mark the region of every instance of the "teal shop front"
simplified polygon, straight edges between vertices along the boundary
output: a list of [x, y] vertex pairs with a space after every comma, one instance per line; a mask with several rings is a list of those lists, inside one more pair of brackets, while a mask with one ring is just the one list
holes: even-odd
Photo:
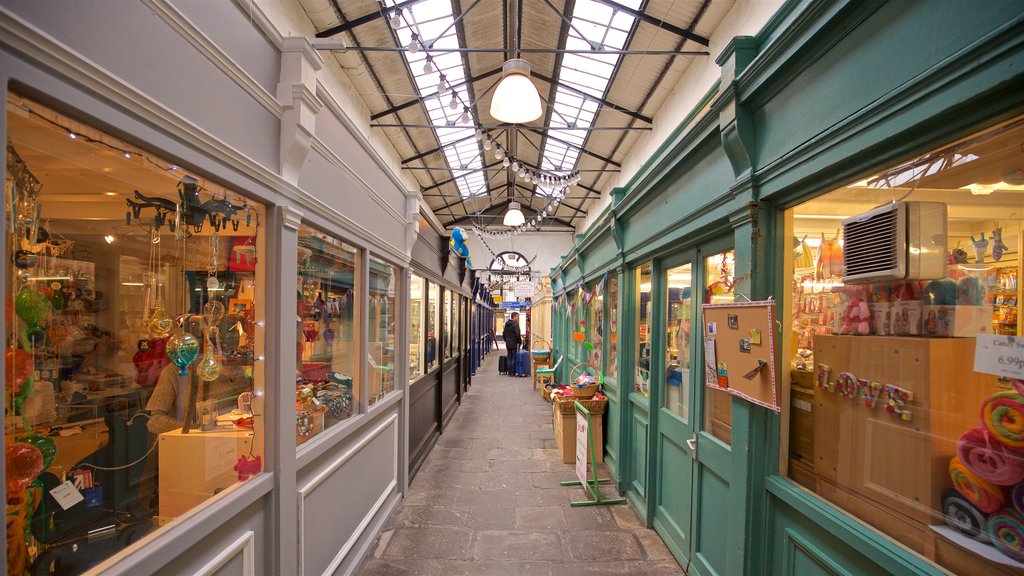
[[[555, 353], [566, 355], [558, 379], [569, 380], [574, 365], [589, 361], [572, 335], [601, 336], [600, 370], [616, 369], [604, 382], [609, 399], [606, 459], [617, 486], [650, 527], [657, 529], [680, 564], [693, 574], [1019, 574], [1024, 568], [1014, 557], [1012, 526], [982, 543], [953, 535], [942, 515], [960, 473], [949, 474], [958, 439], [976, 425], [989, 393], [1014, 394], [1008, 383], [971, 370], [975, 334], [1022, 335], [1016, 320], [1023, 201], [1024, 21], [1020, 2], [832, 2], [787, 2], [757, 36], [736, 38], [718, 58], [721, 80], [629, 182], [614, 191], [609, 204], [552, 274], [555, 300]], [[841, 247], [841, 220], [890, 203], [940, 200], [945, 204], [951, 267], [916, 284], [926, 294], [914, 300], [913, 288], [890, 283], [843, 284], [841, 273], [818, 270], [819, 254]], [[690, 329], [701, 325], [700, 303], [732, 299], [777, 300], [781, 414], [703, 389], [698, 371], [703, 353]], [[911, 328], [881, 320], [893, 311], [919, 306], [945, 282], [970, 280], [988, 288], [970, 306], [985, 312], [973, 329], [946, 325], [958, 337], [949, 339], [927, 309]], [[829, 391], [830, 374], [816, 387], [816, 363], [887, 383], [889, 391], [911, 393], [890, 413]], [[876, 438], [904, 438], [879, 445], [824, 426], [828, 414]], [[970, 389], [975, 397], [943, 409], [938, 391], [943, 374], [964, 375], [943, 397], [958, 398]], [[874, 314], [874, 325], [837, 321], [858, 297]], [[969, 502], [986, 507], [981, 522], [1016, 513], [1004, 494], [1001, 502]], [[857, 361], [870, 349], [904, 358], [874, 365]], [[1006, 249], [996, 259], [992, 231], [998, 227]], [[613, 310], [606, 279], [617, 278]], [[603, 299], [581, 299], [604, 284]], [[823, 309], [809, 312], [804, 300], [820, 301]], [[834, 451], [836, 471], [825, 470]], [[978, 251], [980, 231], [988, 243]], [[600, 315], [586, 309], [597, 301]]]

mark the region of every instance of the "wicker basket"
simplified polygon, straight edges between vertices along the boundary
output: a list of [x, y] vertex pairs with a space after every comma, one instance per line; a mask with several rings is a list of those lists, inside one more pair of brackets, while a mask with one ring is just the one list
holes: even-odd
[[575, 375], [575, 371], [580, 368], [584, 368], [588, 366], [588, 364], [582, 363], [577, 363], [570, 371], [570, 379], [569, 377], [570, 387], [573, 389], [574, 395], [577, 399], [591, 399], [600, 389], [600, 384], [596, 383], [580, 387], [575, 384], [576, 377]]
[[531, 351], [531, 355], [535, 362], [539, 361], [543, 362], [547, 362], [551, 359], [552, 350], [550, 344], [545, 340], [541, 338], [534, 338], [533, 347]]
[[564, 415], [572, 415], [575, 411], [575, 402], [579, 402], [585, 408], [593, 415], [598, 415], [603, 414], [606, 410], [608, 402], [607, 398], [597, 399], [581, 399], [574, 396], [568, 396], [557, 399], [557, 404], [559, 412]]

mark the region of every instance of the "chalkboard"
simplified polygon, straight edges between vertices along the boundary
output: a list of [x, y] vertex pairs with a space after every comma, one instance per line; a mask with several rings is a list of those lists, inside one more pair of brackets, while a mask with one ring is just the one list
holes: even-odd
[[778, 402], [775, 353], [775, 301], [769, 300], [752, 302], [703, 305], [703, 323], [705, 374], [704, 379], [706, 386], [721, 390], [777, 412], [781, 411]]

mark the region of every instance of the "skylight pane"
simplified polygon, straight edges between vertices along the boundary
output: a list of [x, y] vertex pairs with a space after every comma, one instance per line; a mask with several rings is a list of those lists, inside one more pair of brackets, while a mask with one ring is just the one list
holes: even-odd
[[[443, 127], [434, 130], [461, 196], [466, 197], [483, 192], [486, 188], [481, 170], [483, 166], [478, 142], [474, 138], [472, 119], [464, 125], [459, 121], [469, 101], [465, 87], [465, 75], [461, 55], [456, 52], [429, 52], [431, 72], [423, 73], [429, 53], [422, 49], [426, 45], [437, 50], [460, 48], [450, 0], [424, 0], [404, 9], [402, 27], [396, 33], [401, 46], [410, 45], [413, 32], [417, 34], [421, 48], [415, 55], [405, 50], [403, 55], [414, 79], [419, 97], [428, 97], [423, 102], [430, 124]], [[453, 111], [449, 106], [453, 96], [453, 91], [436, 97], [441, 73], [446, 77], [446, 85], [453, 87], [456, 107]], [[385, 0], [386, 8], [393, 8], [400, 0]]]

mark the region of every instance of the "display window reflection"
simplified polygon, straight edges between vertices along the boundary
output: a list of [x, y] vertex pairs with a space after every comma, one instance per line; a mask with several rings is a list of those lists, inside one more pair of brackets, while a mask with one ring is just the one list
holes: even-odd
[[425, 279], [416, 275], [410, 275], [409, 324], [409, 377], [410, 383], [414, 382], [424, 375], [425, 343], [425, 318], [426, 308], [424, 300], [426, 295]]
[[[705, 301], [714, 304], [735, 302], [734, 289], [735, 252], [730, 250], [705, 257], [704, 262], [706, 287], [705, 292]], [[725, 391], [704, 387], [704, 429], [708, 431], [716, 438], [727, 444], [731, 443], [732, 403], [734, 398]]]
[[607, 323], [608, 329], [607, 346], [606, 367], [607, 377], [614, 379], [618, 379], [618, 332], [619, 318], [618, 295], [619, 289], [618, 276], [614, 274], [608, 278], [608, 286], [606, 290], [606, 296], [608, 311]]
[[428, 371], [437, 366], [438, 362], [438, 352], [440, 309], [440, 290], [437, 284], [430, 282], [428, 284], [427, 297], [428, 301], [427, 312], [426, 363]]
[[692, 264], [687, 264], [666, 270], [668, 292], [665, 342], [666, 350], [666, 372], [664, 404], [667, 409], [684, 419], [689, 419], [690, 378], [692, 325], [693, 315], [692, 286]]
[[598, 373], [603, 374], [604, 311], [604, 303], [603, 284], [599, 283], [593, 290], [591, 299], [587, 309], [586, 332], [588, 346], [584, 345], [584, 351], [586, 360]]
[[634, 270], [635, 274], [636, 298], [636, 340], [635, 357], [636, 361], [634, 379], [634, 391], [646, 398], [650, 395], [651, 339], [652, 275], [652, 263], [645, 263]]
[[445, 359], [452, 358], [453, 338], [454, 331], [453, 324], [453, 317], [454, 295], [450, 290], [444, 289], [444, 314], [443, 347], [445, 354]]
[[369, 262], [369, 302], [368, 351], [367, 358], [369, 365], [370, 389], [368, 403], [372, 405], [394, 390], [395, 322], [397, 317], [396, 300], [396, 268], [385, 262], [372, 258]]
[[[894, 166], [890, 166], [791, 208], [785, 214], [785, 287], [783, 353], [790, 361], [782, 376], [790, 393], [782, 415], [789, 431], [780, 465], [790, 478], [948, 571], [963, 574], [1020, 574], [1024, 569], [1024, 453], [1019, 422], [1024, 421], [1024, 387], [989, 349], [1008, 351], [1020, 336], [1021, 215], [1024, 211], [1024, 181], [1021, 177], [1024, 116]], [[884, 262], [865, 249], [865, 237], [873, 240], [896, 260]], [[904, 220], [914, 226], [892, 229], [884, 224]], [[879, 227], [867, 237], [862, 234], [864, 224]], [[897, 270], [901, 258], [907, 272]]]
[[363, 287], [359, 251], [341, 240], [302, 223], [298, 236], [298, 275], [297, 279], [298, 315], [296, 390], [296, 442], [302, 444], [332, 426], [349, 418], [359, 411], [360, 347], [357, 308]]
[[9, 93], [6, 114], [5, 247], [6, 261], [5, 412], [7, 527], [7, 575], [45, 573], [56, 564], [68, 575], [84, 572], [162, 525], [262, 471], [263, 437], [263, 206], [152, 152], [16, 94]]

